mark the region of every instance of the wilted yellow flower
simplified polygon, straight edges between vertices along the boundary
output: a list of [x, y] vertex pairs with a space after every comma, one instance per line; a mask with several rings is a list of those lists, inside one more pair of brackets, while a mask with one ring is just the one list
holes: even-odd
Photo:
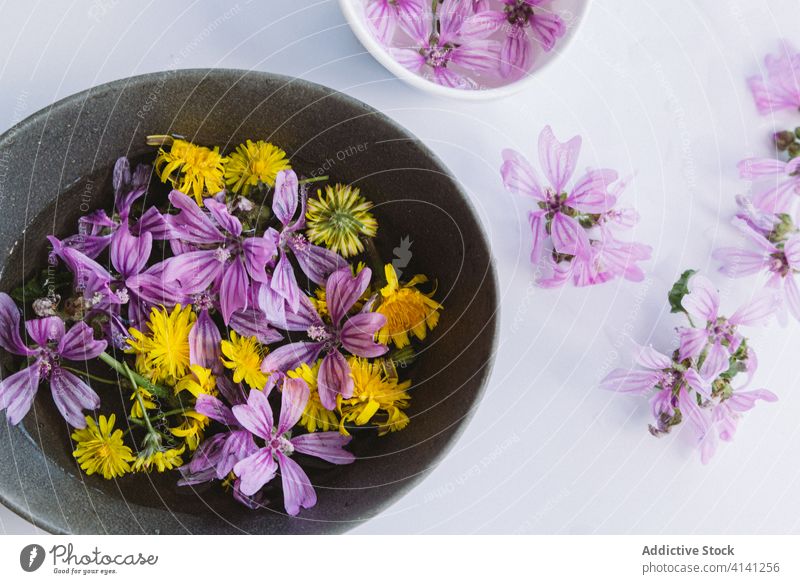
[[347, 435], [346, 424], [351, 423], [360, 426], [372, 423], [378, 426], [380, 435], [395, 431], [401, 430], [409, 424], [409, 417], [402, 411], [408, 407], [411, 399], [406, 390], [410, 387], [411, 381], [400, 382], [397, 378], [387, 376], [380, 362], [352, 356], [349, 360], [351, 371], [351, 376], [354, 382], [353, 396], [349, 400], [338, 397], [339, 409], [341, 413], [340, 432]]
[[246, 144], [240, 144], [233, 153], [229, 155], [225, 168], [225, 179], [228, 186], [234, 193], [247, 195], [252, 188], [260, 183], [270, 186], [274, 186], [277, 174], [281, 171], [291, 168], [285, 152], [273, 144], [260, 140], [256, 142], [247, 139]]
[[410, 344], [410, 333], [420, 340], [424, 340], [428, 330], [432, 330], [438, 323], [441, 305], [432, 299], [433, 293], [425, 294], [417, 289], [417, 285], [429, 281], [425, 275], [416, 275], [407, 283], [401, 284], [392, 265], [388, 263], [385, 267], [385, 276], [388, 284], [382, 289], [380, 303], [375, 310], [385, 316], [387, 320], [386, 325], [378, 331], [377, 338], [381, 344], [388, 344], [390, 340], [398, 349]]
[[338, 184], [333, 187], [329, 185], [325, 187], [325, 193], [318, 191], [317, 199], [309, 198], [306, 216], [307, 220], [306, 236], [312, 243], [324, 246], [346, 257], [354, 256], [365, 250], [361, 237], [375, 237], [378, 225], [370, 210], [374, 205], [362, 197], [358, 188]]

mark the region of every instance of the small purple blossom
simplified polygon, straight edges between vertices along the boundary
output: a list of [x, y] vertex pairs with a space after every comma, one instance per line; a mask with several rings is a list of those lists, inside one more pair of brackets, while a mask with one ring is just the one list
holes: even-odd
[[536, 201], [538, 209], [529, 213], [528, 217], [533, 236], [531, 262], [543, 271], [537, 282], [544, 287], [554, 287], [562, 285], [571, 278], [577, 287], [596, 284], [618, 277], [640, 282], [645, 275], [635, 263], [649, 258], [652, 250], [646, 245], [618, 240], [613, 234], [613, 229], [625, 228], [635, 223], [638, 217], [633, 209], [614, 209], [622, 186], [612, 190], [612, 185], [618, 178], [616, 171], [609, 169], [588, 170], [571, 188], [566, 188], [574, 173], [581, 145], [581, 138], [577, 135], [564, 144], [556, 139], [550, 127], [546, 125], [539, 137], [539, 161], [549, 184], [543, 183], [538, 174], [524, 156], [513, 150], [503, 150], [502, 180], [507, 191], [530, 196]]
[[[284, 372], [305, 363], [313, 363], [321, 353], [325, 353], [319, 372], [318, 387], [321, 402], [326, 409], [333, 410], [336, 406], [336, 397], [341, 394], [344, 399], [352, 397], [353, 381], [350, 375], [350, 367], [341, 349], [359, 357], [374, 358], [385, 354], [389, 348], [374, 341], [374, 335], [385, 325], [386, 319], [382, 314], [369, 312], [369, 302], [359, 314], [348, 316], [349, 312], [368, 287], [371, 277], [371, 269], [365, 268], [354, 277], [349, 268], [343, 268], [330, 275], [325, 286], [326, 296], [330, 321], [326, 322], [319, 315], [304, 295], [301, 299], [300, 308], [296, 313], [286, 313], [284, 322], [272, 322], [273, 326], [289, 331], [304, 331], [311, 340], [286, 344], [270, 352], [262, 362], [262, 369], [265, 373]], [[262, 307], [269, 316], [268, 307]]]
[[[316, 503], [316, 494], [308, 476], [292, 458], [296, 452], [316, 457], [334, 464], [351, 464], [355, 459], [354, 455], [343, 448], [350, 442], [350, 437], [336, 432], [322, 432], [292, 436], [290, 432], [300, 419], [310, 396], [310, 391], [306, 383], [300, 379], [284, 378], [281, 394], [281, 408], [277, 425], [273, 422], [273, 413], [266, 393], [259, 390], [251, 390], [246, 404], [234, 405], [226, 416], [235, 429], [224, 438], [218, 440], [221, 445], [212, 447], [221, 454], [211, 454], [218, 477], [238, 457], [232, 469], [240, 481], [239, 488], [244, 497], [254, 497], [280, 471], [286, 512], [296, 516], [302, 508], [312, 508]], [[244, 449], [238, 448], [232, 456], [223, 456], [234, 432], [238, 434], [245, 430], [263, 445], [254, 449], [248, 446]], [[208, 466], [209, 448], [201, 455], [205, 461], [198, 464], [198, 471]], [[250, 452], [242, 457], [245, 450]]]
[[99, 408], [100, 399], [93, 389], [75, 375], [61, 366], [61, 361], [86, 361], [96, 357], [105, 350], [108, 343], [94, 339], [91, 328], [83, 322], [76, 323], [67, 331], [63, 320], [54, 316], [26, 321], [25, 326], [28, 335], [34, 344], [30, 347], [24, 343], [20, 335], [20, 313], [13, 301], [6, 293], [0, 293], [0, 346], [8, 352], [28, 359], [28, 366], [0, 381], [0, 410], [5, 410], [9, 424], [18, 424], [29, 411], [41, 380], [48, 380], [54, 401], [60, 413], [71, 426], [82, 429], [86, 424], [82, 410]]

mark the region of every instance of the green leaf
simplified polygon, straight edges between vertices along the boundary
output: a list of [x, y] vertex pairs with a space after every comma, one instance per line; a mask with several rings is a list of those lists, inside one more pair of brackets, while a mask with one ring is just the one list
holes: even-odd
[[688, 280], [698, 271], [696, 270], [690, 269], [683, 272], [679, 279], [674, 284], [668, 294], [668, 299], [672, 313], [686, 312], [682, 305], [682, 298], [689, 293], [688, 288]]

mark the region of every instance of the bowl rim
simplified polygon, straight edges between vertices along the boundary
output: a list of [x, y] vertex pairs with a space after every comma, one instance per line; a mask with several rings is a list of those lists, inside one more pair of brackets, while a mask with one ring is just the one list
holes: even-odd
[[410, 71], [397, 62], [375, 38], [367, 28], [356, 5], [364, 0], [338, 0], [339, 5], [351, 30], [370, 55], [388, 70], [405, 83], [431, 94], [463, 101], [482, 102], [505, 98], [515, 94], [530, 86], [541, 72], [549, 68], [553, 62], [560, 60], [568, 46], [572, 44], [579, 31], [583, 26], [594, 0], [579, 0], [583, 5], [576, 15], [574, 23], [560, 43], [562, 47], [551, 59], [521, 78], [503, 86], [480, 90], [466, 90], [442, 86]]
[[[488, 262], [486, 276], [481, 286], [487, 286], [494, 303], [491, 321], [485, 324], [484, 331], [488, 336], [488, 358], [479, 373], [479, 386], [465, 416], [453, 423], [454, 427], [440, 450], [433, 454], [425, 469], [407, 478], [388, 496], [373, 507], [374, 512], [367, 517], [338, 522], [339, 529], [333, 529], [328, 533], [344, 533], [375, 518], [413, 489], [442, 462], [455, 446], [475, 414], [484, 396], [493, 373], [498, 350], [501, 314], [500, 290], [494, 254], [474, 204], [458, 180], [438, 156], [412, 132], [383, 112], [337, 89], [301, 78], [253, 69], [219, 68], [187, 68], [151, 72], [117, 79], [79, 91], [43, 107], [7, 129], [0, 136], [0, 150], [14, 147], [18, 135], [32, 125], [71, 106], [84, 107], [87, 101], [114, 90], [124, 91], [135, 85], [145, 86], [169, 75], [181, 75], [198, 82], [217, 75], [233, 75], [242, 78], [253, 76], [276, 81], [284, 86], [296, 85], [306, 89], [326, 92], [335, 99], [344, 101], [350, 106], [368, 111], [381, 117], [382, 121], [400, 133], [408, 136], [425, 156], [451, 181], [466, 207], [473, 217], [478, 228], [479, 240], [487, 251]], [[32, 508], [11, 498], [0, 489], [0, 503], [31, 524], [51, 534], [70, 535], [44, 516], [35, 515]], [[12, 427], [4, 420], [8, 429], [27, 433], [21, 426]], [[0, 279], [5, 270], [0, 267]]]

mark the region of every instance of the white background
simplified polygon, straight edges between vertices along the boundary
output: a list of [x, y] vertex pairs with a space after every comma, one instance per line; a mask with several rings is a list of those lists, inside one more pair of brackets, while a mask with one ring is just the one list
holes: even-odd
[[[743, 156], [770, 154], [769, 131], [800, 124], [800, 115], [759, 118], [743, 80], [760, 69], [764, 53], [775, 50], [778, 38], [797, 38], [797, 0], [597, 0], [573, 45], [527, 91], [502, 102], [466, 105], [430, 97], [395, 80], [365, 52], [348, 29], [334, 0], [127, 2], [24, 2], [5, 0], [0, 7], [0, 130], [69, 94], [121, 77], [178, 67], [230, 67], [287, 73], [331, 86], [371, 104], [410, 129], [442, 157], [472, 198], [495, 253], [502, 298], [501, 338], [493, 376], [478, 411], [452, 452], [422, 483], [383, 514], [354, 530], [359, 533], [795, 533], [800, 531], [800, 398], [797, 391], [800, 323], [752, 331], [762, 366], [755, 383], [779, 394], [779, 403], [761, 405], [745, 419], [733, 445], [723, 445], [711, 464], [702, 467], [687, 432], [657, 440], [647, 433], [648, 403], [597, 390], [598, 381], [612, 367], [627, 362], [628, 337], [671, 351], [676, 318], [667, 312], [665, 294], [679, 272], [690, 267], [707, 270], [721, 288], [727, 314], [757, 285], [752, 279], [732, 283], [716, 273], [711, 249], [737, 240], [728, 222], [734, 210], [733, 196], [748, 187], [736, 177], [735, 164]], [[500, 150], [511, 146], [535, 158], [536, 136], [545, 123], [563, 140], [579, 132], [585, 138], [580, 166], [606, 166], [637, 175], [624, 200], [638, 208], [643, 218], [634, 236], [655, 248], [645, 284], [613, 283], [591, 289], [538, 290], [531, 287], [530, 236], [524, 217], [532, 202], [504, 193], [499, 178]], [[17, 533], [36, 531], [5, 508], [0, 511], [0, 532]]]

